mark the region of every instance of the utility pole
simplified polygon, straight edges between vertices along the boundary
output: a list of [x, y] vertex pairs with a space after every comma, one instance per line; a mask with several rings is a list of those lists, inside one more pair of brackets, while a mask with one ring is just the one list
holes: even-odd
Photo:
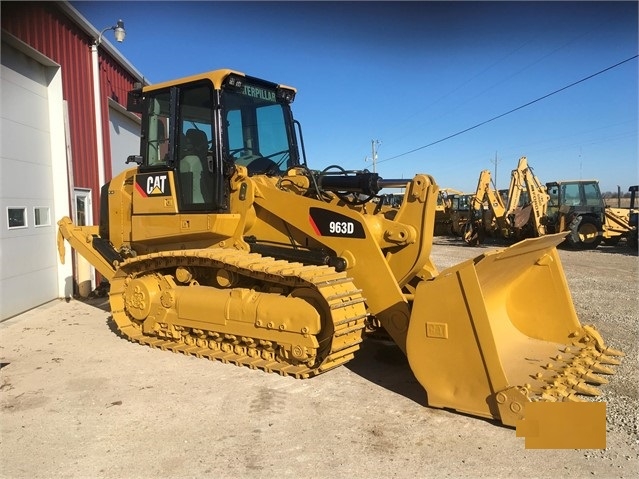
[[497, 157], [497, 152], [496, 150], [494, 160], [491, 160], [491, 161], [494, 165], [494, 180], [493, 182], [495, 190], [498, 190], [497, 183], [497, 166], [499, 161]]
[[377, 153], [376, 145], [377, 146], [381, 145], [381, 141], [373, 139], [372, 141], [371, 139], [372, 147], [372, 158], [371, 160], [373, 164], [373, 173], [377, 172], [376, 171]]

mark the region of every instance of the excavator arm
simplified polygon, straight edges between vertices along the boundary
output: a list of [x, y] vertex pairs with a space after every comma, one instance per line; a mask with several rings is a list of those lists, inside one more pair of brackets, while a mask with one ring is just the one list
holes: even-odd
[[[510, 226], [512, 234], [517, 237], [521, 237], [524, 229], [527, 225], [531, 225], [533, 232], [532, 236], [536, 237], [546, 235], [546, 230], [544, 220], [547, 214], [547, 208], [549, 197], [546, 188], [533, 173], [532, 168], [528, 165], [526, 157], [521, 157], [518, 162], [517, 168], [511, 171], [511, 179], [509, 190], [508, 203], [505, 214], [506, 218], [511, 218], [510, 222]], [[519, 205], [524, 191], [528, 197], [525, 205], [520, 207]], [[529, 232], [525, 235], [531, 236]]]
[[529, 196], [530, 204], [532, 208], [532, 218], [534, 225], [536, 236], [542, 236], [546, 234], [546, 228], [544, 223], [544, 219], [547, 215], [547, 208], [550, 197], [547, 192], [547, 189], [534, 174], [531, 167], [527, 167], [524, 171], [526, 188]]
[[513, 214], [518, 206], [521, 198], [521, 194], [526, 190], [525, 170], [527, 169], [527, 157], [521, 157], [518, 162], [517, 168], [511, 171], [511, 179], [508, 192], [508, 203], [506, 209], [506, 216], [509, 216]]
[[475, 245], [479, 243], [480, 235], [478, 230], [487, 228], [483, 212], [483, 204], [487, 203], [495, 220], [498, 232], [504, 237], [508, 237], [510, 228], [506, 214], [506, 209], [501, 197], [491, 183], [491, 175], [490, 170], [483, 170], [480, 174], [475, 194], [473, 195], [471, 205], [471, 216], [464, 230], [464, 239], [467, 244]]

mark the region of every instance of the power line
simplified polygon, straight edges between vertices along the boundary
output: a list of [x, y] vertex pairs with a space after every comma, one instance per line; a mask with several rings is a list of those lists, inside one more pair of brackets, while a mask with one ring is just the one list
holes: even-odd
[[552, 92], [506, 112], [498, 115], [460, 131], [428, 144], [386, 159], [378, 160], [378, 163], [389, 161], [415, 152], [442, 142], [472, 130], [522, 109], [549, 97], [576, 85], [586, 81], [632, 60], [636, 59], [639, 55], [635, 55], [620, 62], [572, 83]]

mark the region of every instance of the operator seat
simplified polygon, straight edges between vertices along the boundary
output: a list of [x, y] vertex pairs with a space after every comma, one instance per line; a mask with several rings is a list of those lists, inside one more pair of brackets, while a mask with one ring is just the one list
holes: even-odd
[[201, 130], [193, 129], [189, 129], [186, 133], [187, 142], [189, 142], [193, 149], [194, 154], [200, 157], [203, 162], [203, 166], [205, 166], [208, 149], [208, 139], [205, 132]]
[[[197, 130], [191, 129], [186, 134], [181, 136], [179, 169], [182, 186], [181, 188], [183, 201], [188, 204], [205, 204], [204, 195], [202, 186], [203, 180], [204, 167], [206, 160], [206, 150], [204, 153], [204, 161], [198, 152], [202, 152], [202, 140], [204, 143], [204, 148], [207, 148], [208, 142], [205, 133]], [[204, 140], [199, 133], [204, 136]]]

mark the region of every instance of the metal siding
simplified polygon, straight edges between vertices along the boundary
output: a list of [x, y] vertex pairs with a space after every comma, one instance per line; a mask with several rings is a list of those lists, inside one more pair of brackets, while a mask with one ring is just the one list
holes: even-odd
[[[71, 147], [73, 158], [73, 179], [75, 187], [91, 188], [93, 193], [93, 208], [94, 218], [99, 218], [99, 192], [95, 129], [95, 115], [94, 111], [91, 64], [91, 46], [94, 40], [63, 13], [55, 2], [3, 2], [1, 20], [2, 28], [40, 52], [61, 66], [64, 99], [68, 101]], [[117, 95], [119, 103], [126, 105], [126, 91], [130, 90], [136, 80], [124, 71], [103, 49], [99, 49], [100, 75], [102, 98], [102, 123], [105, 164], [105, 178], [110, 180], [111, 174], [108, 111], [108, 96]]]
[[111, 57], [105, 51], [99, 50], [99, 57], [102, 103], [101, 108], [103, 128], [104, 143], [105, 178], [107, 181], [111, 179], [112, 171], [112, 163], [111, 159], [112, 155], [109, 134], [110, 128], [108, 99], [110, 98], [126, 108], [126, 101], [128, 92], [133, 88], [135, 80]]

